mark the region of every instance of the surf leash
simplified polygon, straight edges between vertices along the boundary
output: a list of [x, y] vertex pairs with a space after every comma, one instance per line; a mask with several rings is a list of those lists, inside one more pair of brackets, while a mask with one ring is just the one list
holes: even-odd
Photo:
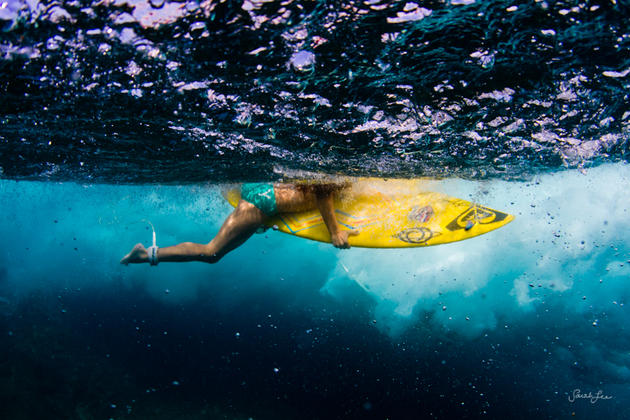
[[158, 259], [157, 253], [159, 248], [156, 244], [156, 234], [155, 229], [153, 225], [149, 220], [143, 219], [143, 221], [145, 221], [151, 226], [152, 230], [152, 246], [151, 246], [147, 249], [149, 262], [151, 266], [157, 266], [159, 262]]

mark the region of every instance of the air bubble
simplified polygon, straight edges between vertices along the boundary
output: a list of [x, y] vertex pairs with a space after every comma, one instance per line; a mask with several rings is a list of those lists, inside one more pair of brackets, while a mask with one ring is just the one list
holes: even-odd
[[298, 51], [292, 56], [289, 62], [289, 65], [298, 71], [306, 71], [311, 70], [315, 62], [315, 56], [312, 52], [306, 51]]

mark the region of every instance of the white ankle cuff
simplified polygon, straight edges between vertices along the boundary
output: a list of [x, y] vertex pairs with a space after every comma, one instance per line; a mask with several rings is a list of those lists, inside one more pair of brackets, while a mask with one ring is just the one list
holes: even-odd
[[157, 266], [158, 264], [158, 257], [157, 253], [159, 248], [157, 246], [153, 245], [147, 249], [149, 262], [151, 266]]

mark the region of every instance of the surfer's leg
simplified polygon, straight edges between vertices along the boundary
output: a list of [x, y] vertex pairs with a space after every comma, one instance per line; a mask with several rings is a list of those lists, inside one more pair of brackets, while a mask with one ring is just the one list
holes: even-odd
[[205, 262], [216, 262], [226, 254], [241, 245], [255, 233], [267, 220], [267, 216], [260, 210], [250, 203], [243, 200], [241, 200], [236, 208], [225, 221], [217, 234], [210, 243], [206, 244], [206, 258], [211, 258]]
[[[235, 209], [226, 219], [216, 236], [207, 244], [202, 244], [187, 242], [168, 247], [158, 249], [157, 258], [159, 262], [177, 262], [198, 261], [210, 263], [216, 263], [227, 253], [244, 243], [264, 222], [266, 218], [263, 212], [248, 202], [241, 200]], [[124, 264], [149, 262], [148, 255], [145, 247], [138, 243], [130, 253], [120, 261]]]

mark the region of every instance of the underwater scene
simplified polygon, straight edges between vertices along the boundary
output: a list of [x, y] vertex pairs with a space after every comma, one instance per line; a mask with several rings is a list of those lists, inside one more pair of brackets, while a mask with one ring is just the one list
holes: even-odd
[[[627, 329], [630, 293], [630, 107], [630, 2], [619, 0], [518, 0], [336, 1], [0, 0], [0, 283], [0, 419], [285, 419], [630, 418], [630, 334]], [[282, 208], [281, 186], [330, 183], [379, 185], [365, 201], [394, 215], [403, 232], [371, 228], [369, 217], [353, 217], [353, 205], [335, 200], [336, 222], [329, 224], [322, 196], [315, 194], [323, 235], [306, 238], [290, 223], [272, 221], [246, 241], [239, 236], [217, 258], [191, 251], [199, 261], [172, 263], [186, 258], [164, 249], [177, 244], [207, 244], [244, 209], [225, 192], [255, 182], [276, 186], [277, 207]], [[434, 223], [451, 208], [434, 197], [450, 197], [467, 210], [438, 229]], [[405, 196], [431, 196], [430, 202], [401, 211], [395, 185], [406, 185]], [[120, 264], [136, 243], [143, 243], [139, 264]], [[346, 238], [352, 248], [335, 242], [335, 226], [359, 235]], [[265, 216], [258, 200], [245, 213]], [[355, 229], [353, 218], [369, 227]], [[494, 220], [503, 224], [480, 231]]]

